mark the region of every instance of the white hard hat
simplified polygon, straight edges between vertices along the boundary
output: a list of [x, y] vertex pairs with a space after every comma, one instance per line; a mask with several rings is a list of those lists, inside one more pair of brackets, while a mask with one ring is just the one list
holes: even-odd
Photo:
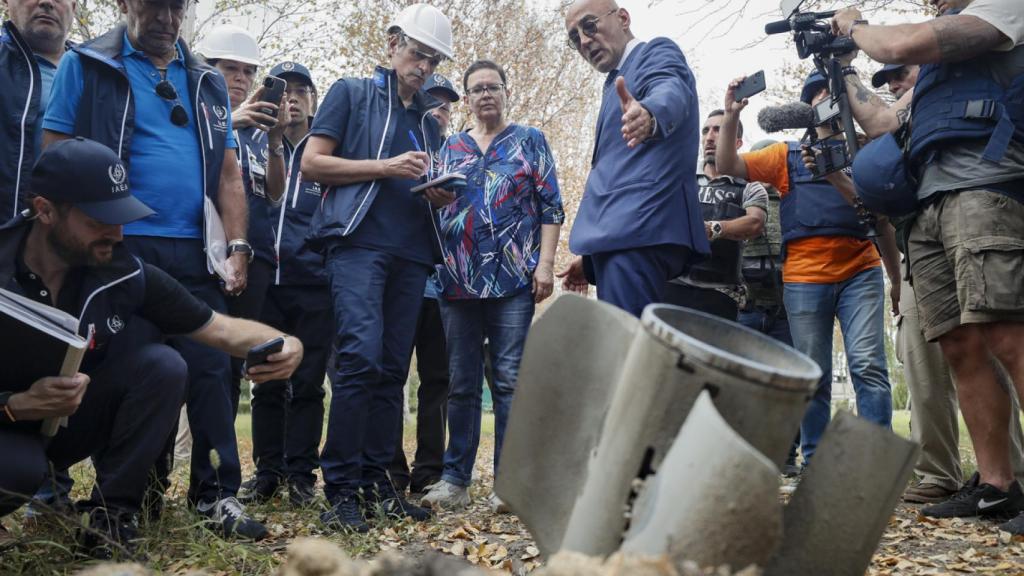
[[421, 3], [411, 5], [400, 11], [387, 28], [399, 27], [409, 37], [439, 52], [449, 59], [453, 58], [452, 39], [452, 29], [450, 21], [440, 10], [433, 6]]
[[256, 40], [246, 29], [233, 25], [225, 24], [213, 28], [206, 36], [196, 51], [201, 54], [207, 59], [227, 59], [257, 66], [261, 65], [261, 58], [260, 49]]

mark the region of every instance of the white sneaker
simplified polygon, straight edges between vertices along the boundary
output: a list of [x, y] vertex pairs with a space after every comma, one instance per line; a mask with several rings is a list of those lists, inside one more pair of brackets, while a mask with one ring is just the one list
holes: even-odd
[[431, 486], [428, 492], [421, 498], [419, 503], [421, 507], [436, 509], [438, 508], [451, 510], [464, 508], [469, 505], [471, 499], [467, 488], [458, 486], [452, 483], [443, 480]]
[[492, 492], [488, 498], [488, 502], [492, 512], [496, 514], [509, 514], [511, 511], [507, 504], [494, 493]]

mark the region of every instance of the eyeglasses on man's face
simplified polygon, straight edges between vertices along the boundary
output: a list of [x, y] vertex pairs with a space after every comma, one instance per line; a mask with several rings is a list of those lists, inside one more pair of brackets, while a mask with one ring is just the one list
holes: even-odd
[[472, 97], [480, 97], [485, 94], [499, 95], [504, 88], [504, 84], [499, 83], [495, 84], [478, 85], [469, 89], [468, 92]]
[[183, 126], [187, 125], [189, 120], [187, 112], [181, 102], [174, 86], [169, 80], [163, 80], [156, 85], [156, 93], [163, 99], [173, 103], [170, 115], [170, 119], [173, 124], [177, 126]]
[[415, 61], [420, 62], [426, 60], [434, 69], [447, 59], [446, 57], [438, 52], [430, 50], [407, 36], [405, 38], [409, 49]]
[[567, 44], [575, 50], [579, 51], [581, 47], [581, 39], [580, 32], [588, 38], [593, 38], [599, 31], [598, 27], [601, 20], [609, 15], [616, 13], [620, 9], [616, 8], [606, 13], [599, 16], [589, 15], [581, 19], [575, 27], [568, 32]]

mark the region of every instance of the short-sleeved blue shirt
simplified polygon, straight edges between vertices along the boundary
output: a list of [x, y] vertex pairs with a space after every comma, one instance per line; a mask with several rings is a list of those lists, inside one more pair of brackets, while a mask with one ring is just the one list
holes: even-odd
[[[395, 178], [379, 180], [380, 190], [363, 220], [350, 235], [341, 239], [342, 243], [378, 250], [412, 261], [433, 266], [434, 259], [432, 246], [434, 242], [430, 207], [426, 200], [411, 193], [409, 189], [417, 185], [420, 181]], [[410, 130], [415, 136], [421, 149], [425, 142], [420, 123], [421, 116], [427, 111], [420, 111], [415, 103], [406, 108], [398, 101], [392, 110], [391, 121], [395, 127], [394, 137], [388, 157], [395, 157], [409, 151], [415, 151], [416, 147], [409, 135]], [[338, 140], [339, 117], [348, 114], [348, 104], [332, 90], [320, 106], [310, 131], [311, 135], [321, 135]]]
[[50, 94], [56, 73], [57, 67], [45, 58], [37, 55], [36, 57], [40, 73], [41, 85], [39, 107], [40, 112], [37, 116], [35, 131], [35, 148], [37, 155], [42, 152], [42, 123], [44, 114], [41, 112], [46, 110], [50, 98]]
[[[144, 53], [134, 48], [125, 33], [121, 56], [129, 79], [134, 107], [134, 129], [130, 144], [129, 181], [131, 193], [154, 210], [156, 214], [125, 226], [124, 235], [182, 238], [202, 238], [203, 198], [203, 167], [200, 145], [184, 59], [179, 45], [176, 59], [169, 63], [165, 78], [173, 84], [181, 104], [187, 112], [189, 122], [184, 126], [176, 126], [170, 120], [173, 103], [156, 94], [156, 86], [162, 79], [161, 74]], [[45, 129], [66, 134], [73, 134], [83, 84], [83, 71], [79, 53], [69, 52], [60, 62], [43, 124]], [[237, 148], [228, 112], [226, 148]]]

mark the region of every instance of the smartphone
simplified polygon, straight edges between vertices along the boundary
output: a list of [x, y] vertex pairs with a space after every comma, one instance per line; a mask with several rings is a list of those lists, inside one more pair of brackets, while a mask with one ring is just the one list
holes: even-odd
[[766, 89], [766, 84], [764, 70], [759, 71], [746, 77], [735, 90], [735, 101], [739, 102], [743, 100], [759, 93]]
[[268, 356], [279, 352], [283, 350], [284, 342], [284, 337], [278, 337], [254, 347], [248, 351], [245, 362], [245, 370], [258, 365], [268, 363]]
[[[263, 82], [264, 91], [260, 101], [279, 105], [284, 95], [287, 85], [286, 81], [281, 78], [276, 76], [268, 75]], [[272, 109], [262, 108], [260, 111], [270, 116], [277, 117]]]

